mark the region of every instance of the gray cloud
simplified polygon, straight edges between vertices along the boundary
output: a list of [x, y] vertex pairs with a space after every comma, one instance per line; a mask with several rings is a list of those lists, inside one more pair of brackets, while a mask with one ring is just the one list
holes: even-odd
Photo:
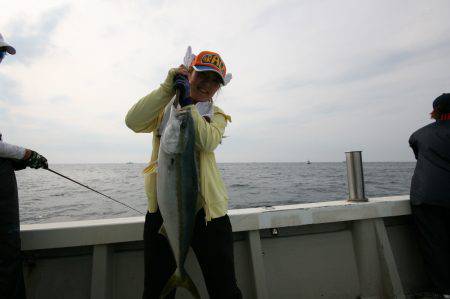
[[27, 23], [27, 21], [23, 19], [16, 19], [11, 22], [8, 27], [9, 27], [10, 43], [16, 48], [17, 52], [15, 61], [20, 62], [26, 65], [32, 64], [33, 60], [43, 55], [52, 47], [51, 40], [52, 34], [70, 10], [70, 5], [64, 5], [64, 6], [53, 8], [48, 10], [39, 17], [39, 20], [34, 23]]
[[296, 80], [295, 75], [291, 75], [280, 82], [280, 84], [273, 87], [273, 90], [286, 89], [284, 90], [297, 89], [307, 87], [321, 88], [352, 83], [358, 81], [364, 81], [379, 76], [384, 76], [401, 67], [408, 67], [412, 61], [431, 56], [437, 57], [445, 55], [450, 52], [450, 40], [444, 39], [433, 44], [425, 45], [419, 48], [413, 48], [405, 50], [394, 50], [386, 54], [381, 54], [374, 57], [365, 57], [363, 63], [352, 65], [350, 69], [344, 70], [332, 76], [327, 76], [327, 72], [324, 72], [320, 79], [302, 79]]
[[346, 72], [334, 80], [330, 80], [335, 84], [339, 84], [368, 79], [378, 76], [387, 74], [402, 66], [407, 67], [411, 61], [420, 59], [421, 57], [428, 56], [431, 54], [443, 55], [450, 52], [450, 40], [442, 40], [433, 44], [426, 45], [419, 48], [414, 48], [403, 50], [401, 49], [392, 51], [392, 52], [375, 58], [371, 61], [368, 61], [366, 65], [363, 65], [359, 68], [354, 68]]

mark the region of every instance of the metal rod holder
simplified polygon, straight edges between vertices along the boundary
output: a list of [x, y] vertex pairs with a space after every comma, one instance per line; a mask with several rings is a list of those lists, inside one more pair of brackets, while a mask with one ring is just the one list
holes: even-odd
[[364, 180], [362, 160], [362, 156], [361, 151], [352, 151], [346, 153], [347, 174], [349, 195], [348, 201], [365, 202], [369, 200], [365, 197]]

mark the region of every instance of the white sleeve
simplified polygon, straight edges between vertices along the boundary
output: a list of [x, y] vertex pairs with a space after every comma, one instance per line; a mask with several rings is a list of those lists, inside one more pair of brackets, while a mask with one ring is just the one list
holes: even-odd
[[25, 153], [25, 148], [23, 148], [19, 146], [13, 145], [0, 141], [0, 157], [2, 158], [6, 158], [21, 159], [24, 157]]

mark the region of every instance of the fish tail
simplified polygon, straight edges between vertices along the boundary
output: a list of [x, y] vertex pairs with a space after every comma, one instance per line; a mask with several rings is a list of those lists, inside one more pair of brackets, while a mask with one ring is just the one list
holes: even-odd
[[174, 289], [178, 287], [182, 287], [188, 290], [194, 298], [199, 299], [200, 299], [200, 296], [198, 291], [194, 283], [188, 274], [186, 272], [183, 276], [179, 273], [178, 268], [168, 281], [163, 289], [161, 293], [161, 297], [159, 298], [164, 298]]

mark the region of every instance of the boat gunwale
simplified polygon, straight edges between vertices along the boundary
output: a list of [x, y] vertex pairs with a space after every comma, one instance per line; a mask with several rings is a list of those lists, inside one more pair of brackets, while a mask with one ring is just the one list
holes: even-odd
[[[228, 212], [234, 232], [238, 232], [296, 226], [360, 220], [364, 219], [381, 218], [407, 215], [411, 214], [409, 195], [370, 198], [368, 202], [350, 202], [345, 200], [264, 207], [237, 209], [232, 209]], [[143, 224], [146, 219], [142, 216], [135, 217], [72, 221], [51, 223], [21, 224], [22, 250], [31, 250], [80, 246], [87, 246], [137, 241], [141, 241], [143, 236]]]

